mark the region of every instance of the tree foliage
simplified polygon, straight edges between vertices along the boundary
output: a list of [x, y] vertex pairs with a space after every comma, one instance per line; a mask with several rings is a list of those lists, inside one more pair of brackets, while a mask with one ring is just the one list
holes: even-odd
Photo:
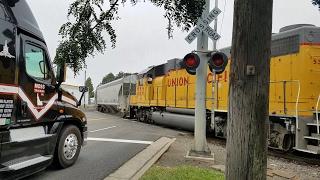
[[[103, 36], [106, 32], [109, 36], [111, 44], [111, 48], [115, 48], [116, 44], [116, 38], [117, 38], [115, 30], [112, 25], [112, 22], [119, 19], [118, 10], [119, 5], [129, 2], [133, 5], [137, 4], [139, 0], [74, 0], [68, 10], [68, 22], [62, 25], [59, 32], [62, 38], [56, 52], [56, 56], [54, 60], [55, 64], [61, 64], [66, 63], [74, 71], [75, 75], [82, 69], [86, 67], [86, 58], [89, 56], [93, 56], [97, 53], [103, 53], [107, 47], [106, 42]], [[189, 30], [192, 26], [196, 24], [198, 17], [201, 16], [203, 7], [206, 1], [202, 0], [148, 0], [155, 6], [164, 8], [165, 12], [164, 16], [168, 21], [167, 31], [169, 39], [172, 37], [173, 27], [176, 26], [184, 30]]]
[[91, 78], [89, 77], [88, 79], [87, 77], [87, 81], [86, 79], [85, 85], [88, 89], [89, 98], [93, 98], [94, 96], [94, 90]]
[[130, 73], [125, 73], [121, 71], [116, 75], [115, 79], [120, 79], [126, 76], [130, 75]]
[[314, 5], [318, 5], [320, 11], [320, 0], [312, 0], [312, 2]]
[[130, 73], [126, 73], [121, 71], [119, 73], [115, 75], [112, 73], [110, 73], [103, 77], [102, 82], [101, 84], [105, 84], [111, 82], [115, 80], [120, 79], [126, 76], [130, 75]]
[[107, 74], [107, 75], [103, 77], [102, 82], [101, 84], [105, 84], [110, 82], [116, 79], [115, 78], [115, 77], [113, 73], [111, 73]]

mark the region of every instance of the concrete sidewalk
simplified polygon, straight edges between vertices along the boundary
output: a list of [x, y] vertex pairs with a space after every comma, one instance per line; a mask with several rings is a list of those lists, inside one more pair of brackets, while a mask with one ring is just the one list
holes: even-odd
[[170, 146], [175, 140], [176, 139], [171, 139], [166, 137], [162, 137], [142, 151], [123, 165], [117, 170], [113, 173], [104, 179], [107, 180], [138, 180], [155, 162], [167, 151]]

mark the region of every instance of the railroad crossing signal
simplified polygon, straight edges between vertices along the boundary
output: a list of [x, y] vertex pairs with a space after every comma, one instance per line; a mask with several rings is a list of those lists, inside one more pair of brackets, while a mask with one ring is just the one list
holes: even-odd
[[[228, 59], [227, 55], [221, 52], [213, 52], [208, 61], [208, 63], [210, 71], [215, 73], [216, 74], [221, 74], [225, 69], [228, 63]], [[186, 69], [186, 70], [189, 74], [194, 75], [196, 74], [196, 69], [199, 67], [200, 63], [200, 58], [197, 54], [193, 53], [189, 53], [184, 57], [182, 62], [181, 63], [182, 67]]]
[[198, 55], [194, 53], [190, 53], [188, 54], [184, 57], [182, 62], [182, 66], [185, 67], [186, 70], [189, 74], [194, 75], [196, 74], [196, 70], [198, 67], [200, 63], [200, 59]]
[[212, 10], [211, 11], [204, 19], [202, 18], [199, 19], [197, 25], [189, 34], [185, 39], [190, 45], [198, 36], [200, 34], [203, 32], [213, 41], [217, 41], [221, 36], [213, 29], [208, 25], [213, 21], [213, 20], [217, 18], [217, 17], [221, 12], [221, 10], [217, 7]]
[[215, 74], [222, 74], [220, 73], [224, 72], [225, 68], [226, 67], [228, 63], [228, 59], [227, 55], [221, 52], [217, 52], [213, 53], [208, 62], [209, 68], [211, 72], [215, 72]]

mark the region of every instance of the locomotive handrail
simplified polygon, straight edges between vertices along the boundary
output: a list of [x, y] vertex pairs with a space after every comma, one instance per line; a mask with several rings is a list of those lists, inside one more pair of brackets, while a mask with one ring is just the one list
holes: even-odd
[[[301, 85], [299, 80], [284, 80], [280, 81], [271, 81], [268, 83], [279, 83], [283, 82], [281, 83], [290, 82], [297, 82], [298, 84], [298, 92], [296, 102], [295, 108], [296, 108], [295, 110], [296, 122], [298, 122], [298, 117], [299, 119], [298, 113], [298, 109], [299, 101], [300, 97]], [[298, 130], [299, 126], [299, 123], [296, 123], [296, 127]]]
[[320, 98], [320, 94], [319, 94], [316, 106], [316, 114], [317, 128], [317, 133], [318, 135], [320, 130], [319, 129], [319, 110], [318, 112], [319, 108], [318, 110], [319, 106]]

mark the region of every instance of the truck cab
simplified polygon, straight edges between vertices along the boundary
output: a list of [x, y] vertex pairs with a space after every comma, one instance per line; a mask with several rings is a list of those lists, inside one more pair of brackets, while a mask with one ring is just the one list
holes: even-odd
[[[45, 41], [37, 23], [30, 9], [25, 0], [0, 0], [0, 179], [18, 179], [39, 171], [44, 169], [53, 163], [60, 168], [65, 168], [74, 164], [79, 156], [80, 150], [85, 141], [87, 133], [87, 123], [85, 114], [78, 109], [79, 104], [77, 99], [60, 87], [65, 78], [65, 66], [59, 66], [56, 74], [54, 72]], [[85, 92], [85, 87], [81, 89]]]

